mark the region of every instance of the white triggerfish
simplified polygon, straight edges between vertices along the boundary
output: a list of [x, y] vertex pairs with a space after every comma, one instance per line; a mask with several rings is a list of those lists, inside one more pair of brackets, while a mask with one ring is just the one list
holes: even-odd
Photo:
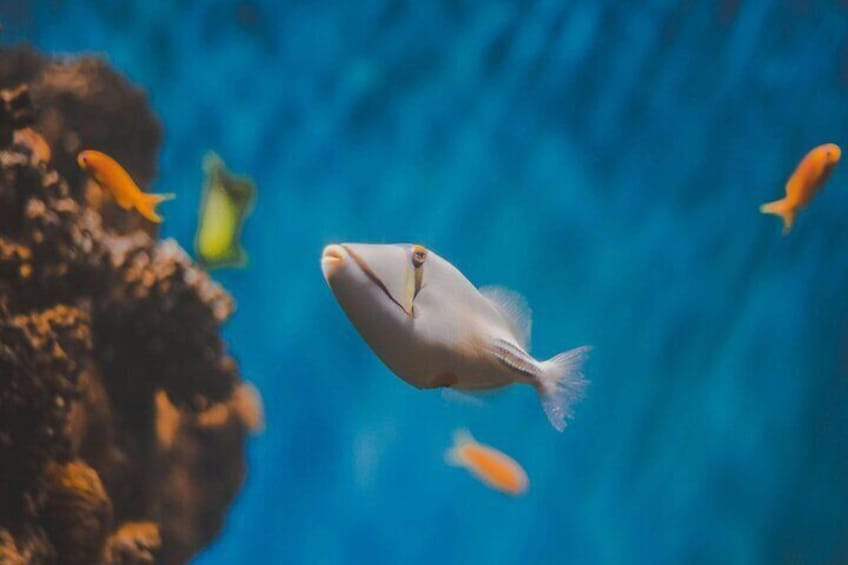
[[480, 391], [520, 383], [532, 385], [539, 393], [544, 410], [551, 424], [560, 432], [564, 429], [574, 401], [581, 398], [586, 382], [580, 369], [590, 347], [578, 347], [545, 361], [537, 361], [527, 352], [531, 326], [530, 313], [523, 298], [514, 292], [495, 287], [478, 289], [455, 267], [437, 254], [417, 244], [345, 244], [328, 245], [323, 251], [321, 263], [324, 276], [346, 315], [378, 357], [400, 378], [418, 388], [448, 387], [464, 391]]

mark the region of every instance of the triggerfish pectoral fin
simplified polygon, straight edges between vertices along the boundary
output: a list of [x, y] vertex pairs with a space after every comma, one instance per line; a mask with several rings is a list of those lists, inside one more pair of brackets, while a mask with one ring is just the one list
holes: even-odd
[[772, 214], [781, 217], [783, 224], [783, 228], [782, 232], [784, 236], [791, 231], [794, 223], [796, 212], [795, 207], [789, 204], [784, 198], [770, 203], [764, 204], [760, 207], [760, 212], [766, 214]]
[[175, 194], [170, 193], [166, 194], [145, 194], [141, 196], [140, 201], [136, 203], [137, 210], [146, 218], [152, 222], [157, 223], [161, 223], [163, 220], [161, 216], [156, 213], [156, 207], [163, 202], [173, 200], [176, 196]]

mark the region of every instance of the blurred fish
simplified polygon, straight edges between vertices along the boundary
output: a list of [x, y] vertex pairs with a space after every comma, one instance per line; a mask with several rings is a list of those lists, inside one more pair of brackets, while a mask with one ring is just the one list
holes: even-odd
[[402, 379], [419, 388], [450, 387], [461, 390], [485, 390], [517, 383], [529, 384], [538, 391], [547, 417], [556, 429], [562, 431], [571, 412], [571, 404], [580, 397], [586, 383], [580, 369], [589, 347], [580, 347], [558, 355], [546, 361], [538, 361], [527, 353], [531, 325], [529, 308], [518, 294], [499, 288], [477, 289], [451, 264], [436, 254], [418, 245], [400, 244], [379, 245], [361, 244], [328, 245], [323, 252], [321, 263], [325, 278], [347, 316], [379, 358]]
[[150, 221], [156, 223], [162, 223], [162, 218], [156, 212], [156, 206], [162, 202], [175, 198], [175, 194], [149, 194], [142, 192], [126, 170], [116, 161], [102, 152], [91, 150], [86, 150], [79, 153], [77, 160], [79, 167], [91, 176], [100, 187], [113, 195], [120, 207], [126, 210], [133, 208]]
[[13, 137], [13, 143], [27, 146], [40, 161], [46, 163], [50, 161], [52, 155], [50, 146], [40, 134], [31, 128], [27, 127], [21, 129], [15, 130]]
[[841, 150], [836, 144], [828, 143], [814, 148], [803, 158], [786, 184], [786, 196], [782, 199], [762, 205], [760, 211], [766, 214], [774, 214], [780, 216], [783, 221], [783, 234], [788, 234], [794, 223], [795, 217], [798, 211], [806, 206], [827, 181], [841, 158]]
[[247, 261], [247, 255], [240, 243], [240, 236], [244, 220], [252, 211], [256, 191], [254, 183], [249, 178], [233, 175], [226, 167], [223, 161], [213, 152], [208, 152], [204, 159], [203, 168], [205, 175], [204, 193], [199, 213], [199, 223], [195, 241], [196, 252], [201, 262], [211, 268], [244, 266]]
[[477, 478], [492, 488], [511, 495], [520, 495], [526, 492], [529, 482], [526, 473], [519, 463], [507, 455], [491, 447], [477, 443], [467, 430], [461, 429], [454, 432], [454, 446], [447, 451], [445, 458], [448, 464], [465, 468]]

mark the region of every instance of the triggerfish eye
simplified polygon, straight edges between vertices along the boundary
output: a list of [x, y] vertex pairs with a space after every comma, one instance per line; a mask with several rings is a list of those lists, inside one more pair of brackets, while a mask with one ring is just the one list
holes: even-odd
[[413, 267], [418, 268], [422, 266], [426, 260], [427, 256], [427, 250], [423, 247], [419, 245], [413, 246], [412, 259]]

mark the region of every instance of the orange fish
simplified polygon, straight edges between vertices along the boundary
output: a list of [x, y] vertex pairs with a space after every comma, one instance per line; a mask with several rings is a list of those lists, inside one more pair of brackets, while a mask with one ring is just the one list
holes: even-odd
[[449, 464], [465, 468], [477, 478], [489, 486], [504, 493], [512, 495], [520, 495], [527, 491], [528, 485], [528, 478], [524, 470], [515, 460], [503, 453], [491, 447], [477, 443], [468, 431], [460, 429], [454, 433], [454, 446], [446, 452], [446, 459]]
[[164, 201], [173, 199], [176, 195], [170, 194], [149, 194], [142, 192], [124, 168], [116, 161], [102, 152], [91, 150], [86, 150], [79, 153], [77, 160], [79, 167], [90, 175], [100, 187], [111, 193], [122, 208], [128, 210], [134, 207], [142, 216], [155, 223], [162, 223], [162, 218], [155, 211], [157, 205]]
[[792, 228], [797, 212], [808, 204], [829, 178], [841, 158], [841, 150], [836, 144], [828, 143], [814, 148], [803, 158], [786, 184], [786, 195], [783, 199], [762, 205], [759, 210], [763, 213], [779, 215], [783, 221], [783, 235], [787, 234]]

